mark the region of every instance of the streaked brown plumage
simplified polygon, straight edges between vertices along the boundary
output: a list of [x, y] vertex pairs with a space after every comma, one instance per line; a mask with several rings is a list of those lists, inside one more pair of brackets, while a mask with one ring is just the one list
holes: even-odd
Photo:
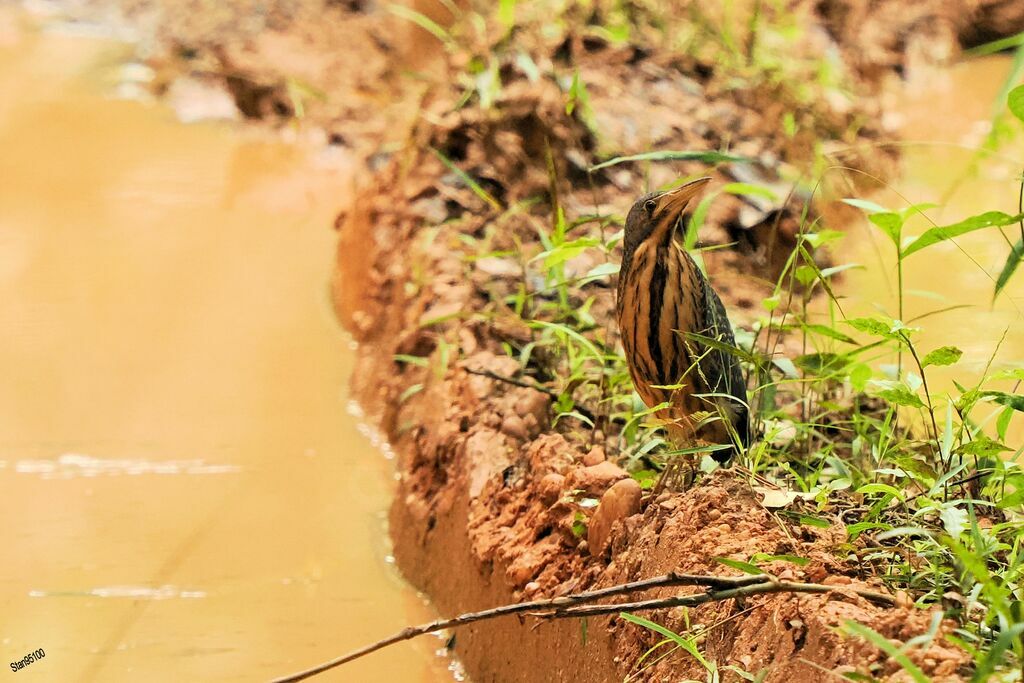
[[[750, 440], [746, 390], [737, 356], [687, 337], [690, 332], [735, 346], [734, 335], [721, 300], [692, 258], [674, 239], [679, 219], [687, 205], [700, 193], [709, 178], [699, 179], [669, 192], [647, 194], [635, 202], [627, 217], [624, 235], [624, 249], [618, 287], [617, 308], [620, 331], [630, 372], [637, 391], [649, 408], [668, 401], [672, 407], [659, 411], [658, 416], [669, 422], [670, 437], [682, 445], [693, 445], [697, 441], [715, 444], [733, 444], [734, 449], [713, 451], [712, 456], [726, 463], [738, 448], [745, 448]], [[658, 387], [675, 386], [672, 390]]]

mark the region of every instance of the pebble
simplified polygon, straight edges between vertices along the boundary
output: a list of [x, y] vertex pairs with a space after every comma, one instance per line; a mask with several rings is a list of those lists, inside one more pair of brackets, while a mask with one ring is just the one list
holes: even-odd
[[522, 396], [516, 401], [515, 408], [516, 413], [525, 420], [528, 416], [532, 416], [539, 422], [545, 418], [550, 400], [545, 394], [535, 391], [522, 392]]
[[507, 435], [524, 441], [528, 439], [528, 432], [527, 427], [523, 419], [514, 413], [505, 417], [501, 425], [501, 431]]
[[540, 481], [539, 486], [539, 492], [541, 500], [544, 504], [550, 506], [555, 504], [560, 498], [565, 486], [565, 476], [555, 473], [546, 474]]
[[630, 478], [621, 480], [616, 483], [604, 493], [598, 506], [588, 525], [588, 545], [592, 555], [602, 555], [607, 549], [612, 528], [615, 523], [639, 512], [641, 503], [642, 490], [638, 482]]
[[572, 470], [569, 476], [569, 484], [571, 488], [580, 489], [591, 495], [598, 495], [603, 493], [616, 481], [628, 478], [628, 474], [620, 467], [609, 461], [605, 461], [597, 464]]
[[604, 450], [601, 446], [594, 446], [588, 453], [584, 455], [582, 461], [585, 466], [593, 466], [604, 462], [606, 458]]

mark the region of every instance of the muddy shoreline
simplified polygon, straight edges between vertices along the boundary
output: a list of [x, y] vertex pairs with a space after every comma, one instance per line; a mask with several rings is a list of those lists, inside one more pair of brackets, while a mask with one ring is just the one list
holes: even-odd
[[[218, 24], [167, 21], [187, 3], [167, 2], [154, 17], [143, 2], [134, 11], [155, 27], [157, 90], [184, 76], [227, 88], [243, 117], [284, 127], [297, 116], [326, 141], [369, 158], [356, 200], [338, 219], [339, 243], [333, 293], [338, 316], [360, 342], [353, 386], [398, 454], [399, 483], [390, 517], [396, 559], [402, 571], [446, 615], [621, 583], [674, 570], [705, 574], [733, 573], [714, 558], [745, 560], [757, 553], [810, 558], [804, 567], [772, 562], [765, 567], [783, 577], [836, 585], [836, 592], [822, 596], [780, 595], [647, 615], [671, 629], [706, 626], [702, 648], [720, 666], [767, 672], [767, 681], [818, 681], [825, 671], [900, 680], [899, 666], [864, 641], [841, 636], [835, 628], [849, 618], [901, 642], [928, 631], [931, 613], [908, 606], [883, 610], [850, 593], [850, 587], [880, 588], [858, 563], [854, 547], [846, 560], [833, 549], [848, 542], [841, 521], [823, 529], [781, 520], [738, 475], [720, 471], [687, 493], [644, 497], [639, 512], [606, 520], [597, 549], [577, 524], [594, 525], [594, 509], [581, 509], [568, 494], [580, 490], [596, 500], [629, 475], [618, 463], [614, 435], [572, 421], [553, 427], [549, 396], [480, 375], [513, 376], [520, 366], [503, 352], [503, 344], [531, 339], [521, 320], [494, 304], [528, 274], [526, 266], [504, 259], [469, 259], [461, 244], [484, 239], [497, 254], [536, 240], [533, 220], [496, 213], [429, 150], [435, 149], [474, 179], [503, 209], [540, 195], [572, 216], [622, 212], [638, 190], [706, 169], [699, 161], [647, 167], [625, 165], [595, 176], [586, 168], [610, 156], [659, 149], [728, 149], [756, 161], [757, 179], [777, 183], [776, 166], [805, 171], [817, 140], [860, 170], [883, 177], [896, 173], [896, 157], [857, 150], [888, 135], [876, 99], [854, 106], [841, 99], [781, 103], [771, 84], [737, 89], [698, 56], [683, 57], [579, 34], [522, 36], [534, 70], [511, 58], [495, 66], [503, 87], [488, 106], [453, 107], [465, 88], [444, 79], [467, 68], [471, 58], [456, 50], [441, 55], [432, 38], [379, 11], [354, 11], [337, 3], [274, 6], [251, 31], [219, 32]], [[915, 2], [913, 12], [900, 12], [905, 3], [839, 2], [803, 3], [803, 11], [818, 17], [803, 49], [837, 48], [865, 93], [895, 87], [908, 70], [941, 66], [962, 49], [1024, 22], [1010, 2], [972, 2], [969, 14], [952, 2]], [[455, 635], [455, 652], [475, 681], [623, 680], [658, 639], [653, 634], [608, 616], [581, 623], [505, 619], [464, 628]], [[707, 245], [735, 245], [708, 253], [708, 270], [740, 326], [750, 323], [797, 224], [782, 208], [751, 208], [724, 194], [714, 205], [700, 238]], [[909, 655], [935, 681], [960, 681], [966, 657], [936, 642]], [[644, 670], [635, 680], [674, 681], [707, 675], [696, 660], [677, 653]], [[566, 114], [564, 79], [570, 62], [589, 87], [589, 109]], [[607, 321], [613, 300], [607, 277], [591, 284], [594, 319]], [[443, 79], [418, 86], [394, 77], [411, 63]], [[798, 111], [793, 134], [781, 135], [779, 122], [789, 110]], [[738, 180], [724, 168], [714, 174], [719, 183]], [[427, 359], [422, 367], [396, 357]], [[598, 264], [574, 264], [581, 273]]]

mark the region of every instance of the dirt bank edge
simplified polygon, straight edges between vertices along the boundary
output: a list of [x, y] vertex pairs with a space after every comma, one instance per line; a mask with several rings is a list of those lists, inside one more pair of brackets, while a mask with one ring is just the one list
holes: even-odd
[[[421, 186], [413, 169], [429, 168], [429, 160], [411, 153], [379, 173], [340, 222], [339, 265], [334, 286], [336, 311], [360, 341], [353, 382], [355, 392], [376, 418], [398, 455], [399, 485], [390, 516], [397, 564], [412, 583], [427, 593], [444, 615], [619, 583], [676, 570], [697, 573], [733, 573], [714, 559], [721, 556], [744, 561], [757, 553], [811, 558], [804, 568], [778, 562], [768, 568], [787, 578], [835, 584], [837, 592], [823, 596], [776, 595], [748, 600], [743, 606], [730, 602], [646, 615], [679, 632], [704, 626], [702, 647], [708, 660], [754, 673], [767, 669], [767, 681], [817, 681], [825, 670], [839, 674], [853, 670], [898, 681], [898, 666], [866, 642], [841, 635], [837, 628], [849, 618], [901, 642], [927, 631], [932, 615], [909, 606], [882, 610], [850, 594], [848, 587], [880, 587], [863, 577], [857, 562], [844, 562], [834, 550], [847, 540], [842, 525], [821, 529], [793, 524], [763, 508], [746, 482], [723, 472], [691, 491], [647, 500], [642, 512], [612, 522], [606, 552], [596, 554], [573, 532], [579, 509], [567, 502], [567, 492], [583, 490], [596, 498], [627, 474], [605, 459], [601, 448], [584, 449], [549, 430], [548, 398], [536, 391], [491, 380], [468, 370], [513, 374], [516, 362], [494, 352], [486, 329], [455, 316], [445, 321], [446, 335], [458, 339], [462, 355], [444, 371], [441, 353], [421, 322], [470, 307], [472, 286], [463, 280], [461, 262], [445, 250], [443, 238], [426, 244], [417, 236], [423, 220], [408, 204]], [[475, 681], [621, 681], [660, 638], [614, 618], [548, 623], [510, 618], [464, 628], [455, 635], [455, 649]], [[941, 645], [941, 636], [910, 657], [936, 681], [955, 681], [965, 660], [963, 654]], [[678, 652], [645, 670], [637, 680], [703, 679], [706, 673], [699, 662]], [[395, 354], [431, 356], [427, 368], [412, 368], [396, 361]], [[416, 291], [407, 284], [414, 280], [430, 282]]]

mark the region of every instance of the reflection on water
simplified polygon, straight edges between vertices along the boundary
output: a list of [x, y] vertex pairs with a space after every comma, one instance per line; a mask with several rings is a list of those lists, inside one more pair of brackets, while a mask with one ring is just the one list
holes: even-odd
[[[208, 464], [201, 460], [168, 460], [150, 461], [138, 459], [103, 459], [81, 454], [70, 453], [63, 454], [52, 460], [42, 459], [19, 460], [13, 463], [14, 472], [26, 474], [37, 474], [45, 478], [91, 477], [109, 475], [171, 474], [176, 475], [236, 473], [241, 469], [238, 465]], [[0, 462], [0, 470], [7, 464]]]
[[[901, 147], [904, 174], [893, 182], [891, 190], [872, 198], [889, 208], [901, 208], [911, 203], [934, 202], [943, 206], [925, 211], [935, 225], [951, 224], [984, 211], [997, 210], [1016, 215], [1020, 174], [1024, 164], [1024, 142], [1019, 134], [993, 154], [981, 156], [977, 154], [989, 130], [994, 107], [1006, 108], [995, 100], [1010, 70], [1009, 58], [995, 57], [965, 62], [925, 83], [911, 84], [896, 105], [907, 145]], [[993, 305], [993, 287], [1010, 250], [1006, 240], [996, 229], [987, 229], [909, 255], [904, 263], [905, 321], [956, 305], [961, 307], [910, 324], [923, 328], [917, 343], [925, 352], [942, 345], [956, 345], [965, 352], [960, 362], [953, 367], [930, 367], [928, 373], [934, 393], [954, 392], [953, 379], [967, 383], [981, 376], [994, 353], [993, 369], [1024, 364], [1024, 269], [1020, 270]], [[867, 267], [847, 272], [842, 288], [845, 315], [852, 317], [882, 312], [898, 318], [896, 267], [891, 242], [878, 231], [863, 227], [851, 229], [845, 240], [844, 259]], [[904, 235], [918, 235], [933, 225], [919, 216], [909, 219]], [[1010, 445], [1018, 446], [1024, 430], [1018, 419]], [[1004, 229], [1007, 238], [1016, 241], [1020, 228], [1014, 226]]]
[[[212, 124], [185, 127], [162, 108], [100, 98], [102, 74], [122, 56], [119, 50], [85, 38], [11, 31], [10, 21], [0, 32], [0, 263], [0, 526], [0, 652], [3, 665], [41, 647], [47, 656], [18, 672], [19, 681], [261, 680], [307, 666], [430, 616], [388, 565], [384, 515], [389, 489], [388, 464], [359, 432], [358, 421], [346, 412], [350, 348], [331, 317], [326, 290], [335, 237], [329, 228], [348, 178], [344, 162]], [[395, 649], [323, 678], [350, 681], [439, 681], [452, 679], [427, 642]]]

